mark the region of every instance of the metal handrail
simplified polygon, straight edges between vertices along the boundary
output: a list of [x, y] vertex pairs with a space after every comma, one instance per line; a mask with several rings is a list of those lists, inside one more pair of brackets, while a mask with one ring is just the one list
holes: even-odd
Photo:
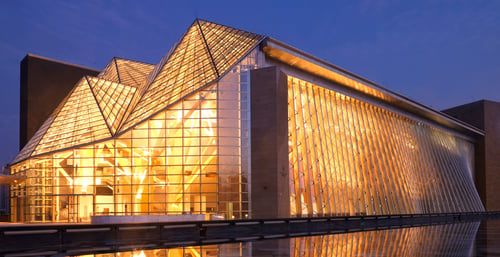
[[[93, 249], [97, 247], [106, 248], [115, 248], [133, 244], [169, 247], [176, 247], [197, 244], [212, 244], [218, 242], [238, 242], [252, 240], [336, 233], [346, 233], [360, 231], [375, 230], [474, 221], [492, 218], [500, 218], [500, 212], [469, 212], [465, 213], [404, 214], [400, 215], [339, 216], [262, 219], [168, 222], [121, 224], [28, 224], [0, 226], [0, 255], [8, 253], [33, 250], [66, 252], [71, 251], [84, 251], [90, 244]], [[88, 246], [84, 250], [83, 246]]]

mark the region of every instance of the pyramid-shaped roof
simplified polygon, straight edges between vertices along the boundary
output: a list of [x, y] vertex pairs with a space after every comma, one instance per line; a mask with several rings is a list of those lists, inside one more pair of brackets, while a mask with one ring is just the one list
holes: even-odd
[[263, 37], [252, 33], [236, 29], [213, 23], [201, 20], [199, 20], [200, 29], [202, 32], [207, 44], [210, 53], [219, 76], [224, 73], [252, 48], [258, 40], [262, 39]]
[[160, 61], [157, 65], [153, 65], [114, 57], [97, 77], [84, 77], [76, 84], [74, 88], [15, 158], [12, 163], [16, 163], [30, 157], [89, 143], [115, 136], [174, 104], [195, 92], [209, 85], [217, 80], [265, 38], [263, 36], [201, 20], [195, 20], [177, 43]]
[[[32, 155], [37, 155], [74, 146], [88, 143], [111, 136], [110, 132], [103, 117], [92, 91], [86, 79], [82, 78], [64, 101], [59, 106], [50, 117], [47, 121], [51, 124], [45, 123], [35, 135], [38, 137], [39, 132], [45, 132], [40, 136], [40, 140], [32, 152]], [[28, 142], [27, 146], [32, 145]]]
[[173, 51], [169, 52], [155, 68], [149, 77], [150, 83], [121, 130], [129, 128], [171, 105], [219, 78], [233, 65], [265, 37], [259, 35], [200, 20], [196, 20], [186, 32], [183, 38], [178, 42]]
[[107, 80], [116, 82], [130, 86], [139, 87], [146, 77], [152, 71], [155, 66], [154, 65], [136, 61], [116, 57], [115, 56], [101, 72], [97, 77]]
[[87, 81], [90, 86], [106, 122], [113, 135], [116, 133], [119, 125], [125, 116], [127, 112], [129, 105], [137, 91], [136, 87], [131, 86], [111, 81], [96, 77], [87, 77]]

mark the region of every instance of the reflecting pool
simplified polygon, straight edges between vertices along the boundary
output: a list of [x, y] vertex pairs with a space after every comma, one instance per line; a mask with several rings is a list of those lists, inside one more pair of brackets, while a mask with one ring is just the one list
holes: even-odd
[[252, 256], [307, 257], [361, 256], [500, 256], [500, 220], [488, 220], [488, 221], [402, 228], [394, 229], [311, 236], [252, 241], [239, 243], [190, 246], [165, 249], [143, 249], [130, 247], [113, 253], [98, 253], [94, 253], [72, 256], [119, 256], [136, 257], [157, 256], [180, 257], [248, 257]]

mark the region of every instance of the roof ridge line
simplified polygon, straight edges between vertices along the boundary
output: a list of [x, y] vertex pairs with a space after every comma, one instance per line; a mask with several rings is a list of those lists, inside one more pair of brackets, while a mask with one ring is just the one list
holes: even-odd
[[[106, 125], [110, 133], [111, 137], [113, 137], [114, 133], [113, 134], [112, 128], [108, 122], [108, 121], [104, 115], [103, 109], [101, 107], [98, 100], [97, 99], [96, 92], [94, 92], [94, 90], [87, 76], [85, 76], [85, 78], [86, 80], [90, 90], [94, 98], [95, 103], [96, 103], [99, 110], [102, 118], [103, 118]], [[98, 83], [100, 79], [98, 77], [98, 80], [94, 83]], [[103, 79], [103, 80], [107, 81], [108, 80]], [[121, 84], [120, 82], [119, 84]]]
[[269, 37], [266, 35], [264, 35], [250, 31], [245, 29], [237, 28], [232, 26], [228, 26], [223, 24], [211, 21], [203, 19], [201, 19], [197, 18], [196, 20], [209, 23], [219, 26], [221, 26], [236, 30], [241, 31], [263, 37]]
[[211, 52], [210, 48], [207, 42], [200, 24], [198, 19], [196, 19], [196, 22], [197, 24], [202, 37], [204, 44], [205, 45], [210, 58], [215, 70], [217, 77], [220, 77], [220, 75], [214, 59]]
[[[139, 92], [140, 87], [135, 93], [139, 94], [137, 101], [130, 103], [127, 107], [128, 114], [124, 117], [118, 126], [116, 131], [120, 133], [124, 126], [128, 121], [138, 104], [143, 98], [150, 87], [152, 83], [156, 78], [160, 72], [170, 59], [172, 55], [178, 47], [190, 29], [197, 21], [195, 20], [183, 33], [180, 38], [176, 41], [175, 45], [171, 48], [167, 54], [160, 59], [159, 63], [157, 63], [151, 72], [146, 76], [145, 80], [145, 84], [143, 92]], [[157, 70], [155, 69], [158, 64], [162, 62], [162, 60], [168, 55], [167, 59], [159, 69]], [[156, 70], [156, 73], [154, 77], [149, 82], [149, 76]], [[131, 108], [130, 112], [128, 112], [128, 108]]]
[[82, 68], [84, 69], [91, 70], [99, 72], [102, 71], [91, 67], [86, 66], [72, 63], [65, 61], [55, 59], [31, 53], [27, 53], [23, 59], [28, 56], [33, 57], [44, 60], [58, 63], [63, 64], [74, 67]]
[[118, 68], [118, 67], [116, 59], [118, 58], [114, 57], [113, 58], [113, 62], [114, 62], [117, 75], [118, 78], [118, 82], [121, 83], [120, 72]]
[[[208, 82], [196, 90], [175, 101], [146, 117], [141, 120], [134, 125], [129, 127], [126, 129], [122, 131], [117, 131], [116, 136], [119, 136], [124, 133], [135, 127], [135, 125], [144, 122], [150, 118], [167, 109], [185, 99], [191, 96], [196, 93], [201, 91], [207, 88], [211, 85], [215, 83], [217, 83], [232, 69], [228, 69], [219, 77], [215, 78], [215, 79]], [[234, 67], [234, 65], [238, 64], [260, 45], [267, 37], [263, 37], [262, 39], [258, 41], [243, 55], [238, 59], [236, 60], [234, 64], [229, 67]]]
[[149, 63], [142, 61], [140, 61], [132, 59], [124, 58], [125, 57], [114, 56], [113, 58], [121, 60], [131, 61], [133, 62], [140, 63], [142, 64], [155, 66], [155, 64]]
[[46, 131], [45, 132], [41, 137], [40, 139], [31, 152], [29, 157], [31, 157], [33, 153], [34, 153], [40, 144], [40, 143], [44, 138], [51, 127], [52, 125], [55, 121], [59, 114], [62, 110], [64, 106], [71, 97], [82, 80], [84, 80], [86, 75], [85, 75], [77, 82], [75, 84], [71, 90], [66, 96], [59, 104], [54, 110], [51, 114], [48, 119], [53, 118], [51, 122], [47, 127]]

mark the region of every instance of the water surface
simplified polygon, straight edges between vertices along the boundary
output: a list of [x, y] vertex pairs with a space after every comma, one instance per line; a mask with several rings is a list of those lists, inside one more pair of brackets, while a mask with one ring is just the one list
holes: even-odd
[[186, 257], [267, 257], [273, 256], [288, 257], [378, 256], [500, 256], [500, 220], [488, 220], [488, 221], [427, 226], [347, 233], [275, 239], [226, 244], [219, 244], [196, 246], [188, 246], [166, 249], [131, 249], [110, 253], [92, 253], [77, 256], [121, 256], [140, 257], [153, 256]]

